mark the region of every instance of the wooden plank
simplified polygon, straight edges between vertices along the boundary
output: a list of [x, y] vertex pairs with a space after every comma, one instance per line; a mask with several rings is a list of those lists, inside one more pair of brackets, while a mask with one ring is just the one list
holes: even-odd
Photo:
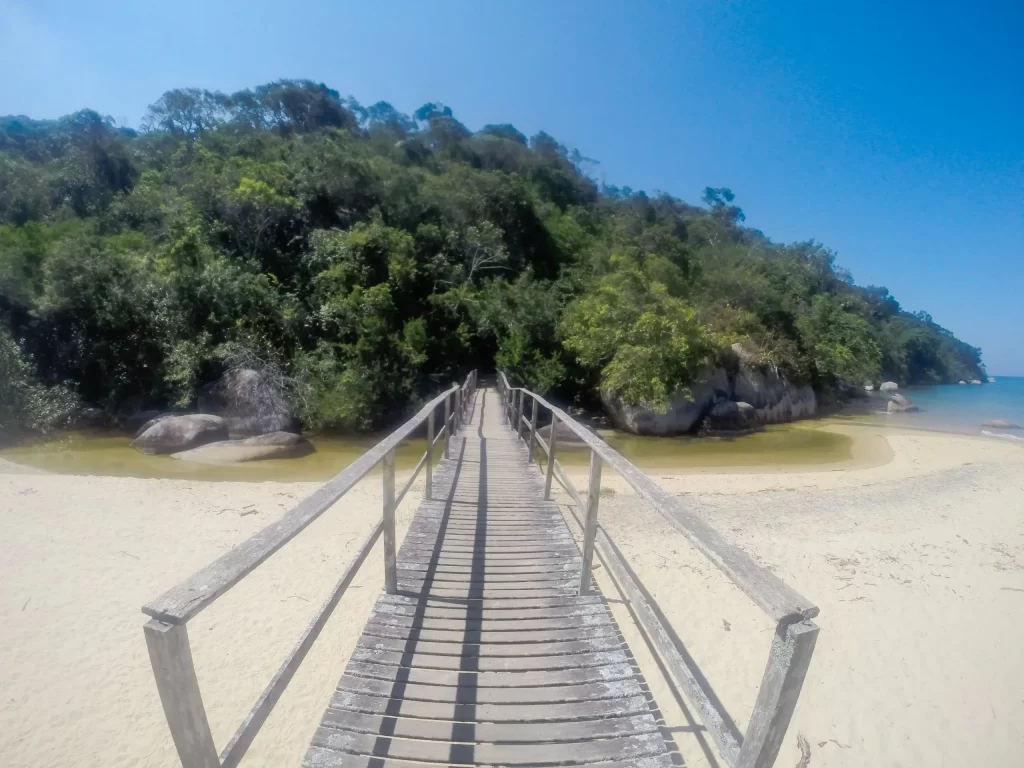
[[424, 618], [416, 616], [395, 616], [375, 614], [372, 618], [371, 624], [383, 627], [390, 627], [407, 632], [413, 629], [459, 632], [471, 631], [488, 632], [510, 632], [565, 631], [574, 632], [578, 638], [581, 634], [581, 630], [585, 630], [588, 637], [592, 631], [597, 634], [606, 634], [617, 629], [608, 614], [590, 616], [526, 619]]
[[507, 688], [570, 685], [631, 679], [635, 675], [629, 664], [616, 664], [600, 667], [532, 672], [470, 672], [411, 668], [358, 662], [347, 665], [346, 674], [358, 677], [374, 678], [394, 682], [405, 682], [426, 685], [458, 686], [465, 685], [468, 680], [478, 688], [492, 687]]
[[815, 623], [808, 621], [779, 626], [774, 636], [769, 658], [743, 743], [735, 763], [736, 768], [771, 768], [774, 764], [794, 711], [811, 659], [819, 630]]
[[340, 680], [336, 690], [359, 694], [394, 698], [398, 697], [405, 701], [414, 700], [450, 703], [489, 704], [540, 704], [629, 697], [643, 695], [643, 690], [635, 678], [570, 685], [554, 685], [531, 687], [478, 687], [472, 684], [455, 686], [437, 685], [426, 685], [401, 681], [391, 681], [353, 676], [346, 674]]
[[351, 658], [356, 661], [417, 667], [429, 669], [464, 670], [468, 668], [479, 671], [532, 671], [557, 670], [601, 666], [627, 662], [627, 656], [623, 650], [592, 653], [549, 656], [499, 657], [488, 656], [463, 659], [459, 656], [431, 654], [416, 651], [405, 653], [365, 648], [358, 645], [354, 650]]
[[[514, 611], [518, 614], [526, 610], [560, 608], [572, 610], [578, 609], [582, 610], [588, 606], [605, 611], [604, 600], [600, 595], [591, 595], [581, 598], [574, 596], [560, 596], [549, 598], [534, 597], [518, 599], [486, 600], [474, 600], [462, 605], [443, 600], [426, 598], [420, 605], [428, 609], [432, 607], [450, 609], [458, 608], [462, 610], [483, 611], [484, 613]], [[378, 600], [378, 607], [385, 604], [405, 606], [417, 604], [418, 600], [407, 596], [396, 596], [382, 595]]]
[[[430, 766], [448, 765], [448, 763], [432, 763], [404, 761], [367, 755], [355, 755], [312, 746], [308, 751], [303, 764], [304, 768], [426, 768]], [[594, 768], [676, 768], [671, 758], [667, 755], [644, 757], [642, 763], [632, 760], [627, 762], [619, 761], [609, 761], [601, 763]]]
[[219, 768], [220, 763], [203, 704], [192, 656], [186, 628], [151, 619], [143, 628], [158, 691], [169, 728], [182, 765], [199, 768]]
[[418, 640], [414, 638], [396, 639], [362, 634], [358, 646], [367, 650], [406, 653], [413, 651], [424, 654], [457, 656], [465, 659], [474, 658], [514, 658], [581, 654], [616, 651], [624, 646], [616, 634], [566, 641], [488, 644], [459, 640], [453, 642]]
[[349, 693], [339, 691], [334, 693], [329, 706], [333, 709], [363, 712], [370, 714], [385, 714], [441, 720], [493, 722], [547, 722], [619, 717], [645, 713], [650, 711], [645, 696], [573, 702], [563, 702], [548, 704], [464, 704], [416, 701]]
[[588, 741], [541, 744], [462, 744], [400, 739], [391, 737], [381, 740], [376, 736], [320, 727], [314, 735], [312, 745], [338, 751], [401, 759], [462, 764], [505, 766], [547, 764], [581, 764], [611, 760], [637, 759], [663, 753], [665, 749], [664, 741], [660, 733], [647, 733], [621, 737]]
[[574, 585], [561, 588], [542, 588], [511, 590], [500, 590], [493, 588], [450, 588], [434, 585], [425, 586], [400, 582], [399, 589], [411, 594], [427, 596], [438, 598], [477, 599], [511, 598], [552, 597], [575, 594], [575, 589]]
[[144, 614], [171, 624], [184, 624], [296, 536], [321, 515], [354, 486], [380, 462], [386, 454], [412, 435], [434, 407], [447, 398], [452, 390], [448, 390], [423, 407], [416, 415], [279, 519], [143, 607]]
[[[467, 623], [462, 629], [448, 628], [442, 629], [432, 626], [417, 626], [413, 628], [394, 624], [371, 622], [364, 627], [364, 636], [383, 637], [397, 639], [403, 639], [414, 642], [420, 641], [460, 643], [473, 641], [488, 645], [567, 641], [580, 638], [579, 628], [570, 628], [552, 627], [540, 630], [515, 629], [511, 630], [483, 630], [477, 622]], [[603, 626], [588, 628], [587, 638], [612, 636], [617, 638], [619, 629], [610, 623]]]
[[378, 734], [399, 738], [449, 742], [505, 744], [546, 742], [551, 743], [599, 739], [654, 732], [659, 728], [653, 716], [649, 714], [606, 719], [556, 723], [470, 723], [372, 715], [344, 710], [328, 709], [322, 722], [324, 727], [364, 734]]

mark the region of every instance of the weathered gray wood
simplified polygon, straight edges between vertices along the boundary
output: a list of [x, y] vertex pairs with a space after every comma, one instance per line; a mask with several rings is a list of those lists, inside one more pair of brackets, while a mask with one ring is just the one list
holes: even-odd
[[527, 459], [528, 463], [532, 463], [534, 459], [537, 434], [538, 406], [537, 401], [533, 399], [531, 409], [530, 423], [529, 430], [530, 430], [529, 437]]
[[[480, 671], [533, 671], [556, 670], [600, 666], [626, 662], [628, 658], [624, 651], [611, 651], [585, 654], [568, 654], [548, 656], [508, 657], [481, 657], [472, 659], [474, 669]], [[384, 664], [400, 664], [422, 668], [455, 670], [464, 669], [466, 662], [459, 656], [421, 653], [417, 651], [404, 653], [358, 647], [353, 650], [352, 660]]]
[[385, 455], [413, 434], [433, 408], [449, 398], [451, 389], [428, 403], [419, 413], [351, 464], [322, 487], [283, 516], [187, 579], [143, 607], [142, 613], [171, 624], [183, 624], [202, 610], [302, 531], [328, 509], [377, 465]]
[[545, 501], [551, 498], [551, 489], [554, 470], [554, 466], [556, 451], [558, 424], [558, 418], [556, 414], [552, 414], [552, 421], [550, 435], [548, 444], [543, 446], [547, 457], [547, 462], [545, 476], [544, 497]]
[[425, 702], [415, 700], [401, 701], [400, 709], [395, 706], [396, 698], [361, 695], [339, 691], [334, 694], [329, 705], [331, 709], [349, 710], [377, 714], [400, 712], [403, 716], [442, 720], [494, 722], [546, 722], [618, 717], [650, 712], [645, 696], [563, 703], [539, 704], [506, 704], [502, 705]]
[[192, 657], [186, 627], [182, 625], [173, 625], [153, 619], [144, 625], [144, 632], [158, 691], [169, 728], [182, 765], [191, 768], [219, 768], [220, 763], [204, 708]]
[[815, 617], [818, 613], [818, 608], [766, 569], [758, 565], [742, 550], [728, 541], [722, 535], [665, 490], [661, 488], [631, 463], [611, 448], [600, 438], [578, 424], [564, 412], [538, 396], [534, 395], [542, 406], [548, 408], [596, 454], [619, 473], [641, 497], [648, 501], [700, 551], [725, 574], [776, 622], [788, 623]]
[[[468, 633], [472, 633], [474, 641], [487, 645], [563, 642], [575, 640], [580, 637], [579, 627], [552, 626], [542, 630], [504, 629], [482, 629], [480, 624], [475, 622], [467, 622], [463, 627], [438, 629], [433, 622], [418, 625], [412, 627], [391, 622], [370, 622], [364, 628], [364, 636], [430, 642], [463, 644]], [[610, 623], [601, 626], [588, 628], [586, 634], [588, 638], [618, 637], [618, 629]]]
[[221, 760], [222, 768], [233, 768], [239, 764], [249, 747], [325, 625], [359, 569], [380, 536], [383, 528], [383, 522], [379, 522], [364, 541], [330, 594], [292, 651], [262, 693], [248, 715], [237, 730], [222, 753]]
[[385, 580], [385, 591], [393, 595], [397, 590], [397, 572], [396, 559], [395, 480], [394, 449], [384, 455], [382, 463], [383, 493], [383, 529]]
[[353, 676], [373, 678], [393, 682], [449, 686], [470, 685], [480, 688], [496, 687], [501, 688], [554, 686], [633, 679], [634, 673], [630, 665], [622, 664], [599, 667], [538, 672], [468, 672], [448, 670], [431, 670], [357, 662], [348, 665], [346, 673]]
[[664, 741], [660, 733], [647, 733], [630, 736], [589, 741], [536, 744], [491, 744], [487, 743], [463, 744], [388, 738], [386, 745], [378, 744], [379, 737], [320, 727], [313, 736], [313, 745], [345, 752], [380, 755], [401, 759], [464, 764], [472, 761], [476, 764], [502, 766], [571, 763], [599, 762], [616, 759], [639, 759], [649, 755], [657, 755], [664, 752]]
[[427, 500], [432, 498], [433, 486], [434, 459], [433, 458], [435, 420], [435, 411], [432, 409], [429, 413], [427, 420], [426, 457], [426, 467], [424, 496]]
[[452, 430], [451, 423], [451, 409], [450, 398], [446, 394], [444, 401], [445, 444], [444, 453], [444, 458], [450, 458], [450, 447]]
[[[428, 685], [402, 682], [402, 699], [448, 703], [466, 703], [467, 697], [479, 704], [527, 704], [562, 703], [626, 697], [642, 695], [643, 689], [635, 678], [570, 685], [555, 685], [524, 687], [499, 687], [479, 688], [472, 684], [450, 685]], [[394, 683], [390, 681], [344, 675], [340, 680], [338, 690], [358, 694], [391, 697], [394, 690]]]
[[586, 512], [584, 527], [581, 573], [579, 585], [579, 594], [584, 595], [588, 594], [590, 587], [594, 546], [594, 539], [596, 535], [602, 466], [601, 459], [595, 452], [591, 452], [589, 483]]
[[459, 742], [471, 741], [503, 744], [576, 741], [600, 739], [635, 734], [656, 732], [659, 727], [651, 714], [575, 722], [543, 723], [467, 723], [374, 715], [349, 711], [329, 709], [322, 723], [326, 727], [366, 734], [386, 733], [397, 738], [434, 741]]
[[[330, 750], [318, 747], [311, 747], [303, 763], [303, 768], [427, 768], [432, 765], [448, 765], [448, 763], [436, 764], [405, 761], [368, 755], [358, 755]], [[673, 757], [666, 755], [644, 757], [641, 761], [634, 760], [624, 761], [602, 761], [597, 768], [674, 768]]]
[[772, 768], [793, 714], [812, 656], [819, 629], [811, 620], [796, 623], [779, 625], [774, 636], [767, 665], [741, 749], [735, 763], [735, 768]]

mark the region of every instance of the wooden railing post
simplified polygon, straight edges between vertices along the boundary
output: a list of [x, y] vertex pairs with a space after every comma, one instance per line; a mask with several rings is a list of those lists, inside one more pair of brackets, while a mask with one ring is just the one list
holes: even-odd
[[450, 397], [446, 396], [444, 404], [445, 406], [445, 437], [444, 458], [449, 458], [450, 454], [450, 449], [449, 447], [452, 428], [451, 423], [451, 410]]
[[526, 393], [525, 389], [519, 389], [519, 407], [516, 420], [516, 431], [518, 439], [523, 439], [522, 428], [522, 423], [525, 413]]
[[819, 629], [811, 620], [778, 625], [773, 640], [769, 658], [747, 730], [734, 768], [770, 768], [774, 764], [800, 694], [814, 649]]
[[530, 433], [528, 448], [528, 462], [532, 463], [534, 459], [536, 440], [536, 435], [538, 416], [538, 405], [535, 397], [531, 402]]
[[454, 423], [453, 432], [458, 430], [461, 424], [462, 418], [462, 389], [460, 388], [455, 390], [455, 407], [454, 412], [455, 416]]
[[555, 449], [557, 436], [558, 418], [556, 414], [552, 413], [551, 428], [548, 441], [548, 451], [545, 482], [544, 499], [548, 501], [551, 497], [551, 490], [554, 471], [555, 455]]
[[590, 591], [590, 586], [595, 537], [597, 529], [598, 510], [602, 467], [602, 461], [595, 451], [591, 451], [589, 486], [586, 515], [584, 526], [584, 537], [579, 591], [579, 595], [587, 595]]
[[385, 589], [388, 594], [397, 594], [396, 541], [395, 500], [395, 454], [393, 449], [386, 453], [382, 461], [383, 489], [383, 525], [385, 576]]
[[425, 498], [429, 500], [432, 496], [433, 455], [433, 446], [435, 435], [435, 415], [434, 410], [431, 410], [427, 419], [427, 440], [426, 449], [425, 480]]
[[172, 625], [152, 618], [143, 626], [151, 662], [164, 712], [182, 765], [188, 768], [220, 768], [220, 763], [203, 704], [191, 652], [185, 624]]

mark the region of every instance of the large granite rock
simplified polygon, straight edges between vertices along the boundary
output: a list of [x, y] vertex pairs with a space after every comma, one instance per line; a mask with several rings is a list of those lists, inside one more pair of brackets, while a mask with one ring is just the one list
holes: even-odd
[[286, 432], [275, 432], [244, 439], [211, 442], [193, 449], [172, 454], [171, 458], [187, 461], [212, 464], [228, 464], [271, 459], [297, 458], [314, 452], [314, 446], [300, 435]]
[[228, 439], [228, 427], [224, 420], [216, 416], [204, 414], [192, 414], [165, 417], [157, 420], [141, 432], [131, 444], [133, 448], [147, 454], [171, 454], [195, 448], [208, 443]]
[[241, 438], [281, 431], [286, 432], [299, 432], [299, 426], [278, 386], [267, 375], [252, 369], [239, 368], [229, 371], [217, 381], [204, 387], [198, 401], [200, 413], [218, 415], [226, 421], [231, 438]]
[[813, 416], [818, 408], [817, 396], [811, 386], [795, 386], [772, 365], [760, 362], [760, 355], [749, 345], [736, 344], [723, 353], [721, 365], [705, 370], [690, 387], [691, 396], [673, 398], [664, 414], [644, 407], [624, 404], [616, 392], [601, 391], [601, 399], [606, 411], [615, 427], [636, 434], [666, 436], [696, 432], [703, 424], [713, 407], [722, 402], [746, 403], [752, 407], [757, 424], [783, 423]]
[[884, 393], [896, 392], [899, 388], [898, 384], [894, 382], [889, 381], [881, 383], [879, 390]]
[[974, 379], [969, 382], [973, 385], [981, 385], [982, 381], [978, 379]]
[[691, 385], [691, 396], [675, 398], [670, 403], [665, 413], [659, 413], [645, 407], [626, 404], [617, 393], [609, 390], [601, 390], [600, 397], [609, 417], [616, 428], [635, 434], [665, 436], [694, 432], [700, 425], [710, 407], [715, 403], [729, 399], [731, 384], [729, 374], [722, 367], [707, 370], [696, 384]]
[[890, 398], [887, 407], [887, 413], [917, 412], [920, 409], [907, 398], [900, 394], [893, 394]]
[[764, 365], [755, 367], [742, 366], [736, 376], [730, 399], [748, 403], [754, 407], [758, 421], [762, 424], [786, 423], [813, 416], [817, 411], [817, 395], [809, 385], [797, 386], [788, 381], [774, 366]]
[[727, 434], [734, 433], [739, 434], [751, 432], [759, 426], [756, 410], [751, 404], [745, 402], [723, 401], [712, 406], [701, 428], [701, 432], [707, 434]]

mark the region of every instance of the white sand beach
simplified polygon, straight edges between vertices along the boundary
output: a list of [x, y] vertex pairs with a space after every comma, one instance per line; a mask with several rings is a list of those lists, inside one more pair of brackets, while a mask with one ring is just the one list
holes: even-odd
[[[892, 459], [852, 467], [651, 475], [819, 607], [821, 633], [806, 685], [777, 766], [1024, 766], [1024, 546], [1024, 447], [989, 440], [925, 433], [888, 436]], [[30, 474], [8, 464], [0, 475], [0, 765], [10, 768], [41, 766], [174, 766], [178, 764], [149, 668], [139, 607], [273, 520], [318, 486], [314, 484], [222, 483]], [[204, 699], [217, 744], [224, 745], [330, 590], [338, 574], [381, 513], [380, 477], [373, 475], [290, 544], [188, 625]], [[768, 650], [771, 626], [746, 598], [608, 470], [602, 483], [601, 520], [659, 603], [712, 687], [741, 729], [746, 725]], [[379, 546], [362, 570], [243, 761], [246, 766], [297, 766], [383, 581]], [[714, 758], [652, 662], [623, 605], [613, 602], [614, 611], [688, 766], [714, 765]], [[414, 487], [399, 519], [407, 522], [418, 491]], [[614, 602], [614, 589], [605, 581], [601, 586]], [[803, 763], [798, 736], [811, 757]]]

